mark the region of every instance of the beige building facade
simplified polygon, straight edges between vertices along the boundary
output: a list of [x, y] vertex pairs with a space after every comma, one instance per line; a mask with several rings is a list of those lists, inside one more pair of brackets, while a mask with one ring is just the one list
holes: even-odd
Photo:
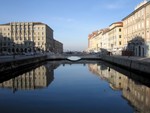
[[12, 23], [2, 24], [0, 26], [0, 33], [2, 36], [1, 42], [2, 46], [1, 51], [8, 51], [9, 53], [13, 53], [32, 52], [54, 52], [54, 46], [53, 39], [54, 41], [53, 34], [53, 29], [52, 29], [47, 25], [43, 23], [39, 22], [10, 22]]
[[112, 52], [114, 54], [121, 54], [121, 52], [123, 48], [124, 44], [123, 45], [124, 40], [123, 35], [123, 23], [121, 22], [114, 22], [116, 23], [112, 23], [109, 27], [109, 31], [107, 32], [108, 34], [108, 49], [109, 47], [108, 51]]
[[135, 9], [132, 13], [127, 16], [122, 20], [124, 25], [124, 44], [126, 45], [124, 45], [128, 50], [133, 51], [134, 55], [137, 56], [150, 56], [150, 50], [149, 52], [150, 44], [150, 1], [144, 0], [144, 2], [140, 3]]
[[109, 51], [109, 35], [108, 37], [109, 28], [107, 28], [103, 31], [101, 41], [101, 51]]
[[98, 30], [93, 32], [91, 33], [93, 34], [89, 34], [88, 39], [88, 51], [91, 52], [97, 52], [98, 48], [99, 48], [98, 45], [98, 37], [99, 31]]
[[108, 52], [112, 52], [114, 54], [121, 54], [121, 52], [123, 49], [124, 44], [123, 31], [123, 23], [121, 22], [116, 22], [112, 24], [108, 27], [110, 28], [105, 28], [93, 33], [89, 35], [88, 42], [89, 44], [88, 49], [92, 51], [93, 52], [101, 52], [103, 53]]
[[102, 37], [104, 37], [104, 33], [109, 29], [107, 28], [103, 28], [105, 29], [101, 29], [96, 31], [91, 34], [89, 34], [88, 39], [88, 51], [91, 52], [100, 52], [104, 49], [102, 48], [108, 45], [106, 43], [108, 42], [104, 42], [104, 40], [107, 41]]

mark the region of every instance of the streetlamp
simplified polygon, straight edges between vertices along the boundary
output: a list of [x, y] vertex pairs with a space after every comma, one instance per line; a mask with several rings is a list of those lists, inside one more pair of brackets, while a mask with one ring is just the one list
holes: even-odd
[[0, 40], [1, 41], [0, 44], [0, 53], [2, 53], [2, 41]]
[[47, 53], [47, 44], [45, 42], [45, 53]]
[[0, 32], [0, 53], [2, 53], [2, 34]]
[[15, 59], [15, 43], [12, 43], [13, 51], [13, 59]]
[[36, 47], [33, 47], [33, 53], [35, 56], [36, 52]]

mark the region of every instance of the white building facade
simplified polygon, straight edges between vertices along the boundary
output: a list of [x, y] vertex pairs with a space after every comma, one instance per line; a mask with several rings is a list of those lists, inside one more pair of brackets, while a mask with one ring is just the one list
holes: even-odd
[[5, 24], [1, 24], [0, 27], [0, 34], [2, 35], [1, 40], [1, 50], [4, 51], [8, 51], [9, 53], [13, 53], [32, 52], [49, 52], [49, 51], [53, 52], [55, 49], [53, 43], [53, 29], [52, 29], [47, 25], [43, 23], [39, 22], [13, 22], [11, 23]]

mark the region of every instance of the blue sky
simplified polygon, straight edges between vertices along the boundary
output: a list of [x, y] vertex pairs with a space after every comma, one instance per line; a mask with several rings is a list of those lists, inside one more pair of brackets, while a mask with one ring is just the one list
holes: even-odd
[[107, 27], [112, 23], [117, 21], [121, 21], [122, 19], [133, 11], [135, 6], [141, 2], [143, 1], [141, 0], [0, 0], [0, 13], [1, 17], [0, 20], [0, 24], [11, 22], [41, 22], [45, 23], [49, 26], [54, 30], [54, 38], [64, 44], [64, 49], [65, 51], [69, 50], [73, 50], [82, 51], [86, 49], [88, 44], [88, 34], [96, 30]]

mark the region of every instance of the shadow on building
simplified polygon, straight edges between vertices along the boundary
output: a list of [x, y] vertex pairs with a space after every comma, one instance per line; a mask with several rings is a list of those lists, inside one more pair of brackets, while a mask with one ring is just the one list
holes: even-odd
[[126, 50], [122, 51], [122, 55], [125, 56], [135, 56], [144, 57], [148, 56], [149, 53], [147, 52], [149, 52], [148, 49], [149, 51], [148, 46], [143, 38], [139, 36], [136, 37], [130, 41], [128, 43]]
[[54, 45], [53, 45], [49, 47], [46, 44], [40, 45], [37, 46], [35, 42], [30, 40], [27, 40], [19, 43], [15, 43], [13, 40], [8, 37], [2, 37], [2, 35], [0, 35], [0, 55], [13, 55], [11, 54], [20, 55], [25, 55], [26, 53], [31, 54], [43, 54], [47, 52], [62, 53], [63, 51], [63, 47], [61, 43], [55, 40], [54, 43], [55, 41]]
[[0, 37], [0, 54], [3, 55], [16, 54], [20, 55], [24, 53], [28, 53], [35, 52], [39, 50], [40, 51], [44, 51], [39, 48], [35, 47], [35, 43], [32, 41], [25, 41], [22, 43], [16, 43], [11, 39], [8, 37]]

